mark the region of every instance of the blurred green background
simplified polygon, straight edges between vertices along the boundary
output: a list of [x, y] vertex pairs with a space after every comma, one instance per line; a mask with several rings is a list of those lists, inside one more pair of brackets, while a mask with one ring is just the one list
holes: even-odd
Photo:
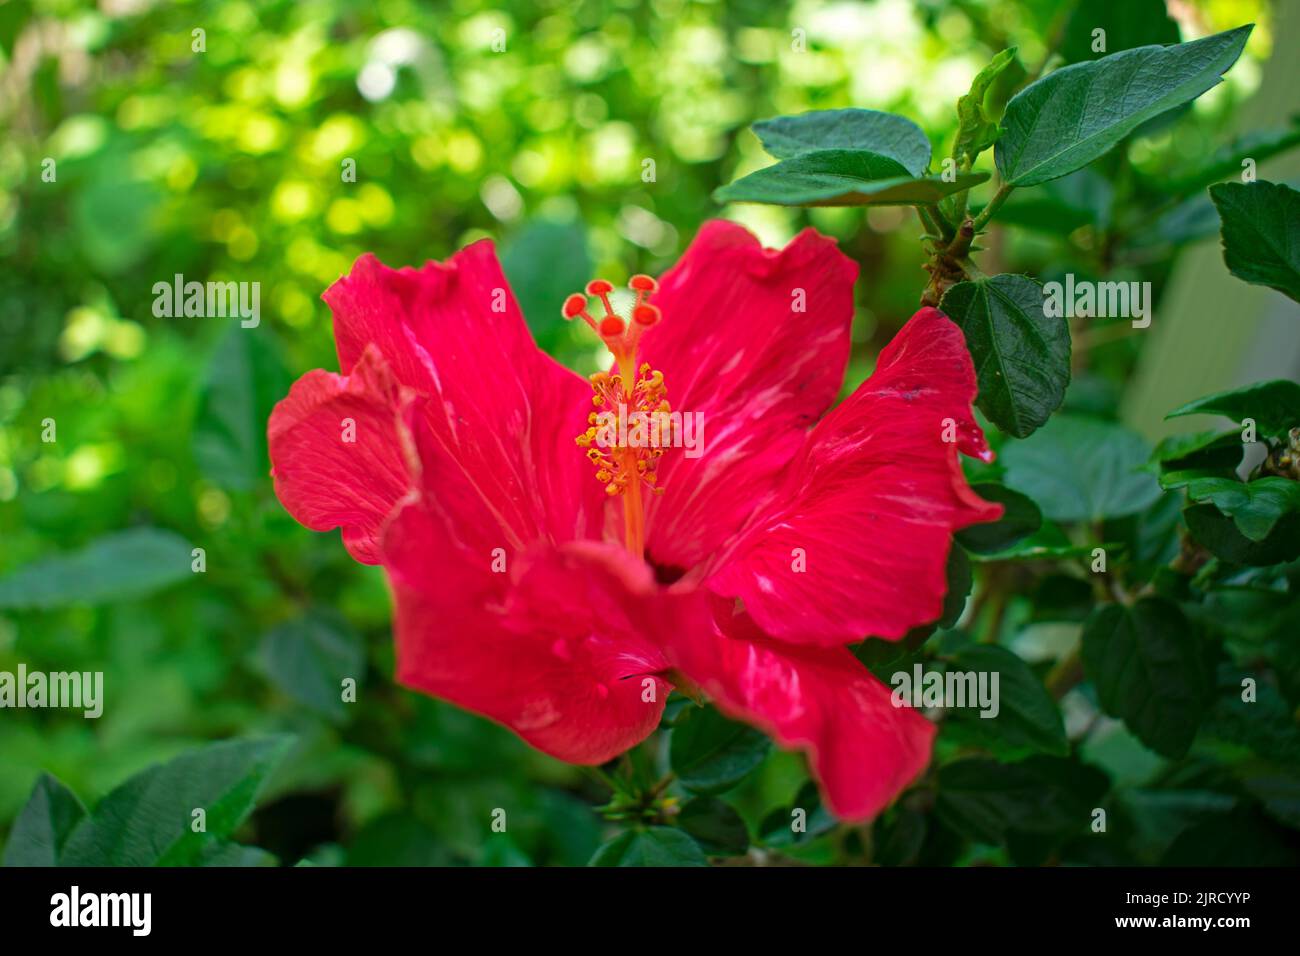
[[[913, 117], [945, 155], [955, 123], [954, 102], [994, 52], [1013, 44], [1031, 67], [1056, 46], [1069, 58], [1081, 32], [1059, 0], [882, 0], [855, 2], [454, 2], [7, 0], [0, 13], [0, 572], [89, 545], [125, 528], [155, 528], [148, 555], [206, 550], [204, 575], [151, 574], [143, 559], [96, 595], [93, 580], [55, 582], [45, 607], [0, 609], [0, 669], [104, 670], [107, 704], [97, 722], [64, 711], [0, 712], [0, 835], [20, 808], [40, 770], [51, 771], [89, 802], [146, 765], [210, 740], [287, 729], [300, 741], [244, 835], [283, 858], [362, 863], [585, 863], [606, 832], [592, 806], [606, 795], [589, 775], [533, 752], [501, 728], [394, 686], [388, 598], [381, 571], [352, 563], [336, 537], [299, 528], [273, 497], [263, 435], [268, 410], [302, 371], [337, 367], [322, 291], [367, 250], [394, 267], [444, 257], [481, 235], [497, 239], [514, 289], [542, 345], [583, 372], [595, 365], [593, 344], [558, 318], [560, 301], [592, 276], [664, 271], [704, 220], [726, 212], [777, 245], [807, 222], [837, 237], [862, 268], [850, 385], [868, 374], [875, 353], [913, 311], [924, 283], [918, 221], [910, 210], [718, 208], [712, 190], [765, 163], [748, 123], [770, 116], [853, 104]], [[987, 272], [1026, 270], [1047, 280], [1067, 270], [1154, 281], [1158, 303], [1178, 277], [1179, 250], [1218, 232], [1204, 195], [1162, 205], [1140, 201], [1230, 139], [1270, 64], [1277, 23], [1263, 0], [1187, 0], [1176, 5], [1184, 37], [1258, 21], [1242, 61], [1176, 122], [1163, 122], [1084, 173], [1014, 198], [989, 242]], [[1150, 340], [1119, 322], [1076, 340], [1076, 379], [1066, 406], [1118, 412], [1139, 391], [1155, 403]], [[261, 282], [262, 325], [242, 331], [236, 319], [154, 318], [152, 285], [179, 273], [188, 279]], [[737, 800], [751, 822], [791, 800], [807, 779], [799, 759], [775, 752]], [[1191, 369], [1228, 346], [1187, 339], [1170, 345]], [[357, 707], [337, 703], [337, 673], [363, 675]], [[488, 839], [493, 807], [511, 807], [509, 839]], [[1251, 326], [1234, 354], [1269, 343]], [[1222, 384], [1201, 381], [1162, 410]], [[44, 420], [56, 422], [57, 442], [41, 441]], [[56, 181], [41, 180], [44, 159], [55, 160]], [[355, 183], [340, 175], [355, 160]]]

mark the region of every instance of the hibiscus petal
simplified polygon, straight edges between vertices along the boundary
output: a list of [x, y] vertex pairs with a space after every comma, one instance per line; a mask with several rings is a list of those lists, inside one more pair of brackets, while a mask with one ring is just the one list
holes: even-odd
[[371, 347], [350, 367], [350, 374], [342, 376], [316, 369], [295, 382], [288, 396], [276, 405], [268, 422], [268, 442], [276, 493], [286, 509], [303, 525], [319, 532], [341, 526], [344, 545], [359, 562], [378, 564], [377, 536], [397, 502], [411, 489], [412, 481], [399, 435], [400, 389], [377, 349]]
[[781, 250], [766, 249], [745, 228], [725, 220], [706, 223], [676, 266], [665, 274], [652, 302], [662, 310], [663, 320], [644, 337], [639, 358], [664, 374], [672, 408], [703, 416], [703, 454], [690, 459], [682, 450], [670, 450], [660, 464], [659, 477], [666, 492], [648, 505], [647, 547], [654, 562], [686, 569], [698, 563], [736, 532], [761, 499], [772, 492], [778, 475], [798, 449], [803, 431], [825, 412], [838, 392], [848, 360], [856, 267], [829, 238], [807, 228]]
[[641, 741], [656, 729], [671, 686], [657, 675], [668, 666], [660, 649], [639, 635], [639, 622], [655, 613], [648, 597], [653, 586], [648, 569], [621, 549], [589, 541], [574, 550], [539, 547], [510, 560], [504, 571], [493, 571], [492, 558], [464, 551], [439, 513], [416, 501], [407, 504], [390, 525], [384, 540], [384, 557], [393, 588], [399, 681], [409, 687], [439, 697], [504, 724], [531, 745], [559, 759], [578, 764], [601, 764]]
[[724, 611], [706, 634], [699, 630], [675, 636], [668, 651], [676, 666], [712, 698], [716, 706], [727, 715], [756, 725], [783, 744], [806, 750], [828, 806], [837, 817], [849, 821], [870, 820], [926, 768], [936, 727], [910, 707], [893, 705], [890, 689], [871, 674], [846, 648], [797, 647], [768, 639], [745, 614], [730, 619]]
[[585, 428], [591, 407], [590, 384], [543, 353], [534, 342], [500, 266], [492, 243], [484, 239], [461, 250], [444, 263], [430, 262], [419, 268], [389, 269], [370, 254], [358, 259], [349, 275], [336, 282], [323, 296], [332, 308], [340, 365], [346, 373], [369, 344], [381, 349], [398, 380], [428, 399], [414, 404], [420, 422], [407, 418], [428, 471], [443, 485], [431, 490], [459, 502], [466, 529], [517, 551], [538, 539], [560, 540], [599, 535], [603, 520], [603, 496], [589, 463], [572, 439]]
[[1001, 516], [1001, 506], [983, 501], [970, 490], [960, 468], [957, 452], [986, 453], [983, 437], [970, 412], [977, 384], [961, 331], [939, 311], [925, 307], [915, 315], [881, 353], [875, 374], [816, 426], [788, 471], [778, 497], [757, 515], [732, 548], [716, 560], [708, 588], [741, 601], [765, 632], [782, 639], [830, 646], [870, 636], [897, 639], [914, 626], [939, 618], [946, 586], [945, 566], [953, 531]]

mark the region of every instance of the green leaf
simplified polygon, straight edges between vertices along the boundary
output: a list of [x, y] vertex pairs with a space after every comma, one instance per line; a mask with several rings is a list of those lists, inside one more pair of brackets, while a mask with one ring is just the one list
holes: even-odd
[[969, 557], [961, 545], [955, 545], [949, 549], [945, 567], [946, 586], [939, 619], [913, 627], [899, 643], [914, 647], [942, 628], [947, 629], [955, 626], [963, 613], [973, 585], [973, 572]]
[[[1251, 159], [1257, 164], [1286, 151], [1300, 143], [1300, 115], [1293, 115], [1288, 125], [1266, 129], [1252, 130], [1235, 137], [1208, 155], [1197, 154], [1189, 158], [1195, 161], [1191, 167], [1173, 174], [1172, 178], [1162, 174], [1159, 179], [1150, 183], [1150, 188], [1176, 196], [1185, 196], [1204, 189], [1228, 177], [1240, 176], [1245, 158]], [[1217, 227], [1218, 217], [1208, 196], [1197, 196], [1208, 207]]]
[[949, 628], [955, 626], [964, 610], [973, 585], [973, 574], [969, 559], [961, 546], [954, 546], [950, 548], [946, 564], [946, 586], [941, 615], [938, 622], [938, 627]]
[[838, 824], [836, 820], [823, 805], [820, 794], [815, 784], [809, 781], [800, 788], [790, 806], [775, 808], [765, 816], [760, 826], [761, 844], [771, 847], [786, 847], [814, 840], [835, 829]]
[[1195, 479], [1187, 485], [1188, 497], [1195, 502], [1211, 502], [1224, 514], [1232, 518], [1238, 530], [1251, 541], [1259, 542], [1267, 538], [1281, 519], [1300, 510], [1300, 482], [1276, 476], [1269, 476], [1247, 482], [1215, 477]]
[[1221, 560], [1231, 563], [1255, 567], [1262, 567], [1296, 559], [1300, 554], [1300, 515], [1290, 514], [1281, 518], [1270, 534], [1262, 541], [1252, 541], [1239, 530], [1233, 518], [1223, 514], [1214, 505], [1206, 504], [1187, 508], [1182, 514], [1193, 538]]
[[[211, 844], [227, 840], [252, 809], [265, 779], [287, 753], [292, 738], [274, 737], [214, 743], [143, 771], [109, 793], [78, 825], [68, 838], [60, 862], [67, 866], [171, 866], [195, 864], [211, 851]], [[206, 833], [192, 831], [193, 810], [205, 810]]]
[[527, 223], [504, 245], [501, 255], [501, 265], [531, 330], [543, 348], [555, 344], [566, 324], [560, 312], [567, 295], [584, 288], [593, 271], [585, 227], [578, 221], [563, 221], [536, 219]]
[[709, 865], [701, 847], [686, 833], [671, 827], [653, 826], [645, 829], [624, 832], [598, 849], [588, 865], [595, 867], [699, 867]]
[[922, 851], [929, 828], [926, 815], [908, 807], [896, 806], [876, 819], [872, 859], [875, 866], [894, 867], [914, 864]]
[[989, 173], [957, 174], [950, 183], [937, 176], [914, 178], [896, 159], [869, 151], [839, 149], [804, 153], [757, 171], [715, 191], [714, 198], [721, 202], [749, 202], [796, 206], [925, 205], [936, 203], [947, 195], [967, 189], [988, 179]]
[[1103, 546], [1110, 552], [1119, 548], [1116, 543], [1099, 544], [1073, 544], [1059, 526], [1046, 520], [1040, 529], [1003, 550], [977, 555], [981, 561], [1022, 560], [1061, 560], [1082, 557], [1090, 554], [1094, 547]]
[[78, 604], [95, 604], [128, 600], [148, 595], [192, 574], [190, 544], [172, 532], [156, 528], [142, 527], [109, 534], [96, 540], [82, 550], [41, 559], [19, 568], [0, 581], [0, 608], [21, 609], [45, 609]]
[[1179, 758], [1186, 754], [1210, 702], [1212, 680], [1195, 630], [1176, 604], [1162, 597], [1144, 597], [1131, 607], [1110, 604], [1097, 609], [1085, 624], [1081, 646], [1085, 672], [1096, 687], [1099, 703], [1107, 714], [1121, 719], [1144, 744], [1164, 757]]
[[[1180, 203], [1153, 221], [1148, 217], [1136, 226], [1125, 242], [1129, 248], [1143, 250], [1149, 255], [1153, 254], [1152, 250], [1169, 251], [1176, 247], [1214, 235], [1219, 230], [1220, 222], [1208, 194], [1201, 194]], [[1006, 221], [999, 213], [999, 221]]]
[[1025, 88], [1009, 102], [1003, 119], [1004, 131], [995, 148], [996, 164], [1005, 182], [1013, 186], [1033, 186], [1079, 169], [1105, 153], [1144, 122], [1197, 97], [1220, 82], [1222, 74], [1237, 61], [1254, 24], [1194, 41], [1167, 47], [1151, 46], [1115, 53], [1095, 61], [1074, 64], [1055, 71]]
[[270, 679], [291, 698], [327, 718], [339, 722], [346, 716], [349, 706], [342, 698], [342, 681], [347, 677], [361, 683], [365, 667], [364, 648], [360, 637], [341, 616], [331, 611], [316, 609], [280, 625], [265, 635], [261, 647], [262, 658]]
[[961, 327], [974, 361], [979, 387], [978, 406], [993, 423], [1015, 437], [1024, 438], [1046, 422], [1063, 401], [1070, 378], [1071, 343], [1068, 325], [1063, 318], [1046, 316], [1041, 285], [1022, 275], [1005, 274], [956, 284], [943, 297], [941, 309]]
[[1158, 480], [1162, 490], [1171, 491], [1183, 489], [1195, 481], [1211, 478], [1228, 478], [1221, 469], [1182, 469], [1160, 473]]
[[1070, 835], [1089, 833], [1090, 811], [1106, 791], [1107, 777], [1091, 768], [1058, 758], [1041, 756], [1010, 765], [980, 758], [958, 760], [939, 769], [935, 814], [951, 828], [973, 840], [991, 844], [1003, 843], [1011, 832]]
[[744, 854], [749, 846], [749, 835], [745, 822], [731, 805], [716, 797], [702, 796], [692, 799], [683, 805], [676, 819], [677, 824], [695, 839], [707, 854], [722, 856], [734, 856]]
[[1156, 447], [1150, 459], [1167, 475], [1174, 472], [1196, 469], [1223, 473], [1225, 477], [1234, 472], [1241, 462], [1244, 448], [1239, 430], [1224, 431], [1212, 430], [1165, 437]]
[[990, 554], [1006, 550], [1017, 542], [1038, 531], [1042, 524], [1042, 515], [1037, 505], [1027, 497], [1001, 484], [994, 482], [985, 482], [972, 485], [972, 490], [982, 499], [1000, 504], [1005, 508], [1002, 517], [994, 522], [967, 527], [956, 534], [956, 539], [966, 550], [981, 554]]
[[1273, 437], [1285, 435], [1291, 427], [1300, 426], [1300, 383], [1288, 380], [1272, 380], [1206, 396], [1188, 403], [1167, 414], [1166, 419], [1193, 414], [1221, 415], [1240, 423], [1249, 418], [1256, 423], [1258, 433]]
[[452, 864], [451, 852], [427, 825], [407, 813], [391, 812], [367, 823], [353, 839], [347, 849], [344, 865], [354, 867], [442, 867]]
[[1055, 521], [1095, 521], [1135, 514], [1155, 502], [1162, 494], [1154, 477], [1141, 469], [1148, 458], [1149, 448], [1140, 436], [1117, 423], [1061, 413], [1025, 442], [1010, 443], [1004, 448], [1005, 484], [1036, 501], [1045, 517]]
[[65, 786], [50, 774], [42, 774], [38, 779], [30, 797], [13, 824], [5, 849], [3, 866], [36, 867], [49, 867], [58, 865], [61, 851], [69, 835], [85, 815], [85, 810], [78, 798]]
[[1228, 867], [1294, 867], [1300, 863], [1300, 856], [1292, 846], [1292, 835], [1271, 823], [1248, 805], [1190, 826], [1180, 833], [1159, 861], [1161, 867], [1188, 869], [1195, 867], [1213, 867], [1217, 869]]
[[1058, 236], [1066, 236], [1083, 226], [1101, 230], [1110, 224], [1114, 190], [1108, 180], [1094, 170], [1085, 168], [1042, 185], [1039, 189], [1014, 191], [997, 213], [997, 222]]
[[784, 160], [812, 152], [827, 150], [861, 150], [893, 159], [911, 176], [921, 176], [927, 168], [931, 153], [931, 145], [924, 132], [911, 120], [893, 114], [865, 109], [850, 108], [808, 112], [792, 116], [783, 116], [754, 123], [752, 128], [767, 152], [775, 158]]
[[[1176, 44], [1181, 40], [1177, 23], [1168, 16], [1165, 0], [1127, 0], [1117, 3], [1112, 0], [1081, 0], [1072, 13], [1062, 36], [1060, 52], [1068, 63], [1092, 60], [1107, 54], [1154, 44]], [[1104, 50], [1093, 52], [1094, 32], [1097, 28], [1104, 31]]]
[[1246, 282], [1272, 288], [1300, 302], [1300, 193], [1286, 185], [1257, 181], [1252, 183], [1223, 183], [1210, 187], [1210, 194], [1222, 222], [1222, 238], [1225, 263], [1232, 274]]
[[672, 728], [670, 742], [670, 764], [682, 785], [696, 793], [718, 793], [733, 787], [758, 766], [766, 756], [770, 747], [770, 740], [761, 732], [744, 724], [730, 720], [710, 706], [692, 711], [688, 717]]
[[957, 106], [959, 125], [953, 154], [960, 164], [963, 160], [971, 161], [995, 143], [1000, 133], [999, 122], [1011, 91], [1025, 79], [1027, 72], [1016, 56], [1017, 48], [1013, 47], [998, 53], [975, 78], [968, 93], [959, 98]]
[[946, 670], [999, 675], [996, 696], [998, 708], [996, 716], [986, 717], [977, 705], [951, 710], [952, 729], [960, 739], [984, 748], [1001, 760], [1017, 760], [1039, 752], [1065, 757], [1069, 749], [1060, 712], [1055, 701], [1025, 662], [1006, 648], [984, 644], [971, 644], [958, 651]]
[[245, 491], [269, 479], [270, 468], [266, 438], [266, 424], [275, 403], [284, 397], [290, 385], [290, 379], [269, 338], [269, 330], [265, 327], [246, 329], [235, 323], [224, 335], [210, 361], [192, 436], [194, 458], [203, 474], [216, 485], [229, 490]]
[[215, 868], [273, 867], [278, 865], [278, 860], [274, 855], [260, 848], [247, 846], [231, 842], [214, 842], [206, 846], [192, 865], [200, 867]]

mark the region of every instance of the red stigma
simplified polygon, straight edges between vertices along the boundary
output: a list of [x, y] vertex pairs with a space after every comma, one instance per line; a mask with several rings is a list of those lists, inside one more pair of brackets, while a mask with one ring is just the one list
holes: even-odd
[[587, 301], [586, 297], [578, 293], [574, 293], [567, 297], [562, 308], [562, 313], [566, 319], [572, 319], [580, 315], [587, 308]]
[[599, 324], [599, 331], [602, 336], [608, 338], [621, 335], [624, 329], [624, 323], [622, 319], [616, 315], [608, 315], [601, 320]]
[[660, 310], [652, 305], [644, 304], [636, 307], [633, 311], [633, 318], [639, 325], [646, 326], [650, 326], [656, 323], [660, 318]]

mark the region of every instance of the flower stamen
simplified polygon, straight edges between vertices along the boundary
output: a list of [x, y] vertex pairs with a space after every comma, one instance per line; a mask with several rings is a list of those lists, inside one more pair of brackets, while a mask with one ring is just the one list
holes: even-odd
[[[665, 445], [671, 444], [672, 432], [663, 374], [644, 363], [637, 369], [636, 358], [641, 337], [662, 318], [660, 310], [645, 300], [659, 288], [657, 282], [649, 275], [635, 275], [627, 284], [637, 295], [627, 320], [616, 312], [609, 298], [614, 286], [606, 280], [594, 279], [586, 287], [587, 296], [577, 292], [567, 297], [561, 311], [566, 319], [581, 318], [599, 335], [614, 359], [617, 373], [598, 372], [591, 376], [594, 410], [588, 417], [588, 428], [574, 439], [584, 449], [608, 495], [623, 497], [625, 544], [637, 556], [643, 552], [644, 522], [641, 487], [643, 483], [651, 493], [663, 494], [657, 483], [657, 470]], [[605, 314], [597, 320], [588, 310], [590, 296], [600, 299]]]

